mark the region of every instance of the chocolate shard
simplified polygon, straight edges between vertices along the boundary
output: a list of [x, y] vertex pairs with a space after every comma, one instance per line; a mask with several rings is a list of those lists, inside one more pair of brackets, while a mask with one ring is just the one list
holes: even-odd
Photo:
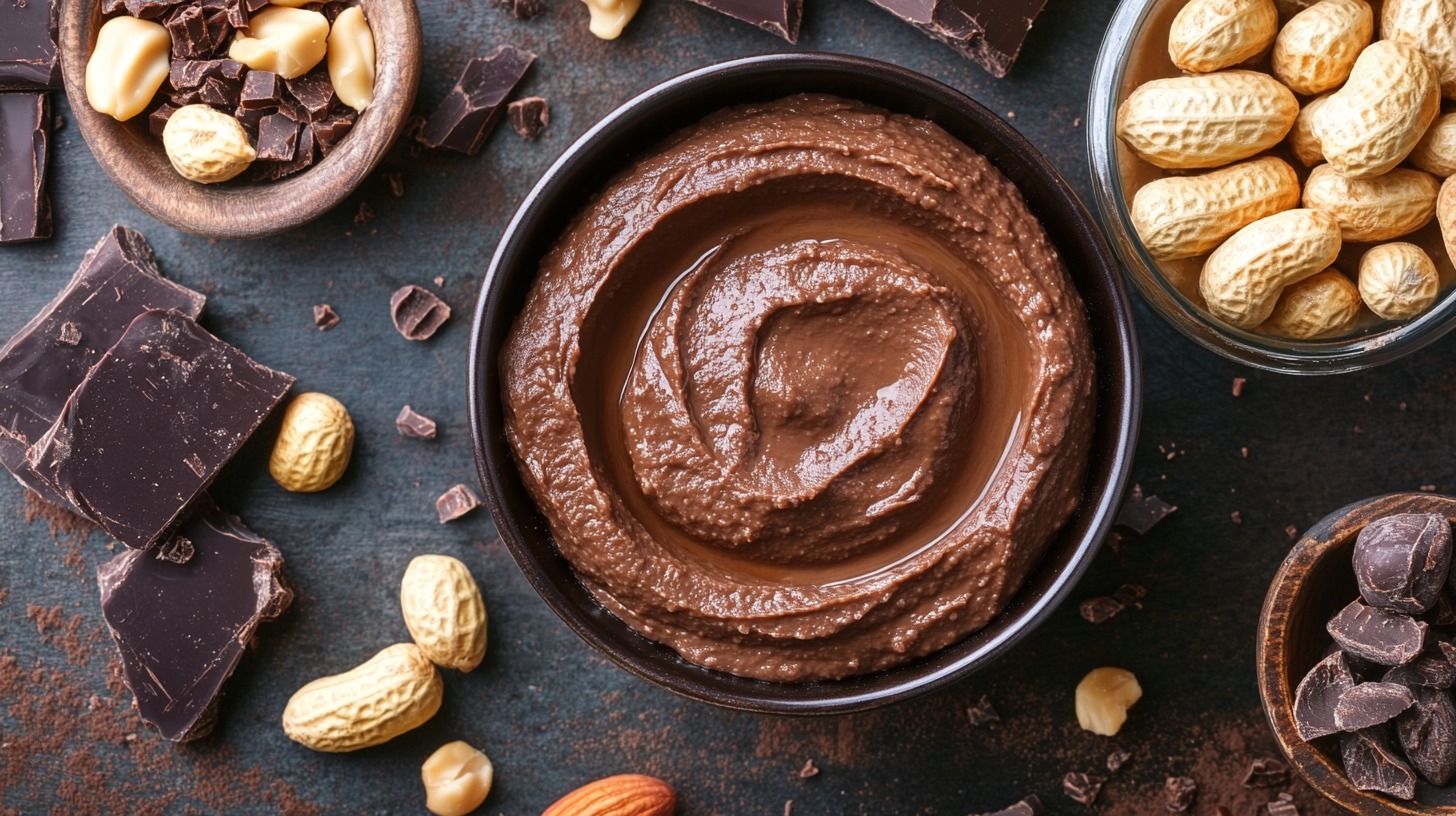
[[327, 331], [337, 326], [340, 321], [339, 317], [329, 304], [318, 304], [313, 307], [313, 312], [314, 322], [317, 328], [321, 331]]
[[9, 1], [0, 4], [0, 91], [24, 90], [31, 91], [61, 89], [60, 65], [57, 57], [58, 3], [51, 0], [30, 0], [26, 2]]
[[1063, 778], [1063, 791], [1066, 796], [1081, 805], [1089, 807], [1096, 801], [1105, 782], [1104, 778], [1090, 776], [1084, 773], [1076, 772], [1069, 772]]
[[225, 11], [196, 3], [185, 3], [169, 9], [163, 17], [163, 23], [172, 39], [172, 58], [194, 60], [207, 59], [224, 47], [232, 33], [232, 26], [228, 21]]
[[295, 157], [301, 125], [283, 114], [271, 114], [262, 118], [259, 123], [256, 150], [257, 160], [285, 162], [292, 161]]
[[1176, 511], [1177, 507], [1162, 500], [1155, 495], [1145, 495], [1140, 485], [1135, 485], [1120, 509], [1115, 524], [1128, 528], [1140, 535], [1145, 534], [1166, 517]]
[[692, 0], [698, 4], [728, 16], [751, 24], [793, 43], [797, 42], [803, 10], [803, 0]]
[[262, 162], [256, 164], [255, 178], [262, 180], [277, 180], [305, 170], [313, 165], [316, 159], [316, 152], [312, 128], [305, 126], [300, 129], [293, 159], [287, 162]]
[[228, 83], [236, 83], [240, 92], [247, 68], [242, 62], [226, 58], [201, 60], [181, 59], [172, 61], [170, 68], [168, 83], [172, 90], [180, 92], [200, 88], [206, 79], [213, 79]]
[[1187, 812], [1197, 798], [1198, 786], [1194, 779], [1184, 776], [1166, 777], [1164, 789], [1164, 802], [1165, 808], [1168, 812], [1179, 813]]
[[1267, 803], [1268, 816], [1299, 816], [1299, 810], [1290, 793], [1280, 793], [1276, 799]]
[[1411, 662], [1424, 650], [1429, 625], [1401, 613], [1389, 612], [1369, 606], [1356, 599], [1327, 623], [1327, 630], [1341, 648], [1347, 652], [1375, 663], [1388, 666], [1401, 665]]
[[350, 131], [357, 118], [357, 113], [351, 110], [346, 110], [309, 123], [308, 127], [312, 132], [313, 141], [317, 146], [321, 156], [328, 156]]
[[978, 727], [1002, 720], [987, 695], [983, 695], [977, 703], [967, 709], [967, 714], [970, 725]]
[[1278, 760], [1271, 758], [1259, 758], [1251, 761], [1242, 781], [1242, 785], [1247, 788], [1266, 788], [1281, 787], [1288, 784], [1290, 777], [1288, 765]]
[[155, 109], [148, 115], [148, 128], [150, 133], [158, 139], [162, 138], [167, 123], [179, 107], [167, 101]]
[[437, 432], [437, 425], [435, 421], [414, 411], [411, 406], [405, 405], [397, 417], [395, 422], [397, 430], [401, 436], [419, 439], [435, 439]]
[[1445, 786], [1456, 774], [1456, 706], [1449, 692], [1434, 688], [1422, 687], [1415, 689], [1415, 703], [1396, 720], [1396, 732], [1401, 749], [1416, 771], [1431, 784]]
[[1296, 730], [1301, 738], [1308, 741], [1340, 732], [1335, 716], [1335, 708], [1341, 696], [1357, 684], [1343, 653], [1335, 652], [1317, 663], [1306, 675], [1297, 686], [1293, 708]]
[[1389, 611], [1417, 615], [1434, 606], [1448, 576], [1452, 555], [1451, 524], [1444, 515], [1424, 513], [1407, 513], [1383, 517], [1370, 522], [1359, 532], [1354, 549], [1353, 566], [1362, 597], [1371, 606]]
[[522, 20], [528, 20], [539, 16], [544, 10], [543, 0], [491, 0], [494, 6], [507, 10], [516, 18]]
[[0, 349], [0, 462], [24, 485], [55, 504], [74, 511], [74, 507], [33, 473], [26, 461], [26, 448], [44, 436], [61, 414], [64, 404], [92, 367], [121, 336], [133, 319], [149, 309], [169, 309], [196, 318], [206, 301], [202, 295], [163, 278], [150, 246], [138, 232], [116, 225], [87, 253], [67, 286]]
[[420, 143], [432, 149], [449, 149], [472, 156], [478, 151], [498, 119], [507, 99], [523, 78], [536, 57], [533, 53], [506, 45], [498, 48], [488, 57], [471, 58], [457, 82], [437, 109], [426, 121], [417, 138]]
[[1016, 59], [1035, 19], [1044, 8], [1047, 0], [870, 0], [875, 4], [978, 63], [993, 76], [1004, 77]]
[[981, 815], [982, 816], [1042, 816], [1045, 812], [1044, 806], [1038, 796], [1032, 794], [1006, 808]]
[[451, 312], [449, 305], [429, 291], [416, 285], [407, 285], [395, 291], [390, 299], [391, 317], [398, 332], [408, 340], [421, 341], [428, 339], [449, 319]]
[[1381, 678], [1381, 682], [1401, 684], [1410, 688], [1426, 688], [1447, 689], [1456, 683], [1456, 668], [1442, 656], [1438, 650], [1428, 650], [1427, 654], [1406, 665], [1390, 668]]
[[283, 93], [282, 82], [276, 72], [253, 70], [246, 74], [240, 96], [239, 107], [246, 109], [278, 109]]
[[297, 102], [304, 115], [303, 121], [311, 122], [323, 119], [328, 113], [335, 99], [333, 87], [326, 72], [311, 71], [306, 74], [295, 78], [283, 80], [288, 95]]
[[[135, 696], [138, 714], [170, 741], [187, 741], [207, 735], [215, 725], [221, 689], [253, 639], [259, 623], [276, 617], [288, 607], [293, 595], [282, 580], [283, 557], [271, 543], [248, 530], [239, 519], [220, 510], [205, 497], [198, 510], [184, 522], [177, 534], [192, 550], [191, 556], [179, 563], [136, 550], [126, 550], [97, 569], [104, 618], [121, 655], [124, 677]], [[163, 553], [176, 550], [170, 546], [159, 549]]]
[[1126, 609], [1125, 605], [1115, 598], [1107, 596], [1098, 596], [1083, 601], [1079, 606], [1079, 613], [1082, 618], [1093, 624], [1100, 624], [1114, 617]]
[[126, 546], [145, 550], [163, 542], [191, 505], [291, 387], [294, 377], [266, 368], [205, 331], [191, 318], [178, 313], [152, 310], [138, 316], [69, 397], [51, 429], [26, 453], [38, 476], [84, 515]]
[[1122, 769], [1133, 757], [1131, 753], [1124, 750], [1118, 749], [1111, 752], [1106, 759], [1106, 767], [1110, 773], [1116, 773]]
[[1340, 739], [1340, 750], [1347, 778], [1359, 790], [1376, 791], [1408, 801], [1414, 797], [1416, 780], [1414, 772], [1395, 752], [1389, 738], [1383, 729], [1374, 728], [1342, 735]]
[[533, 96], [512, 102], [508, 106], [508, 117], [514, 130], [524, 138], [535, 141], [549, 124], [550, 116], [548, 103], [543, 97]]
[[480, 503], [479, 499], [471, 489], [462, 483], [453, 486], [437, 499], [436, 508], [440, 523], [446, 523], [460, 518], [476, 509]]
[[51, 122], [49, 94], [42, 92], [0, 93], [0, 244], [48, 239], [52, 233], [51, 207], [46, 190]]
[[1415, 699], [1411, 690], [1405, 686], [1393, 683], [1368, 682], [1358, 684], [1344, 692], [1337, 701], [1334, 714], [1337, 727], [1342, 731], [1359, 731], [1388, 722], [1412, 706]]

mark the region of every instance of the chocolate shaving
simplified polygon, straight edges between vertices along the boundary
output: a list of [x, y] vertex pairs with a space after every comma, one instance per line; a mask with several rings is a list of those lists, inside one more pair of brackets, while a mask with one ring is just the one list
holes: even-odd
[[806, 760], [804, 765], [797, 773], [798, 778], [803, 779], [807, 779], [816, 776], [820, 773], [820, 769], [815, 764], [812, 758]]
[[1141, 535], [1145, 534], [1166, 517], [1176, 511], [1177, 507], [1161, 500], [1155, 495], [1144, 495], [1141, 485], [1134, 485], [1131, 493], [1122, 506], [1115, 522]]
[[1299, 816], [1299, 811], [1291, 795], [1287, 793], [1281, 793], [1276, 799], [1267, 803], [1267, 808], [1269, 816]]
[[463, 484], [457, 484], [449, 489], [436, 500], [436, 507], [440, 523], [445, 523], [458, 519], [471, 512], [479, 506], [480, 502], [478, 498], [470, 488]]
[[407, 285], [395, 291], [390, 300], [392, 320], [398, 332], [408, 340], [421, 341], [428, 339], [449, 319], [451, 312], [450, 307], [436, 295], [417, 285]]

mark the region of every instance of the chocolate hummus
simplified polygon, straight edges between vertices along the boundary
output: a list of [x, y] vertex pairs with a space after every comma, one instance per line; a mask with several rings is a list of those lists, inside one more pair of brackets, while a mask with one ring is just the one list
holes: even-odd
[[983, 158], [931, 123], [831, 97], [799, 96], [763, 105], [723, 111], [692, 127], [621, 176], [576, 218], [548, 255], [502, 355], [506, 429], [526, 482], [565, 556], [601, 603], [640, 632], [702, 665], [741, 675], [783, 681], [837, 678], [886, 668], [942, 648], [990, 622], [1017, 589], [1080, 499], [1092, 422], [1093, 363], [1082, 305], [1055, 250], [1014, 186]]

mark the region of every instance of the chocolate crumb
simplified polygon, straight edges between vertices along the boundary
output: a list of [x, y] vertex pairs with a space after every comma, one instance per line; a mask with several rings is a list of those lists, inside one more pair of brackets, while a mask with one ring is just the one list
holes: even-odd
[[375, 217], [375, 210], [365, 201], [360, 201], [358, 208], [352, 220], [355, 226], [363, 226], [373, 221]]
[[1289, 770], [1287, 765], [1280, 761], [1272, 758], [1259, 758], [1253, 760], [1246, 771], [1242, 784], [1245, 788], [1262, 788], [1281, 787], [1289, 782]]
[[1231, 520], [1234, 525], [1242, 525], [1242, 517], [1240, 511], [1232, 511], [1230, 515]]
[[432, 279], [436, 287], [443, 287], [445, 284], [445, 277], [437, 275]]
[[792, 816], [793, 810], [793, 800], [787, 800], [784, 805], [783, 812], [783, 816]]
[[185, 564], [190, 561], [195, 553], [195, 549], [191, 540], [181, 535], [176, 535], [167, 543], [157, 548], [155, 558], [175, 564]]
[[463, 484], [457, 484], [449, 489], [437, 499], [436, 506], [440, 523], [446, 523], [458, 519], [476, 509], [480, 503], [479, 499], [470, 488]]
[[543, 97], [533, 96], [509, 103], [507, 110], [508, 118], [514, 130], [525, 139], [533, 141], [537, 139], [549, 124], [550, 116], [549, 105]]
[[1099, 596], [1083, 601], [1079, 606], [1079, 614], [1087, 621], [1094, 624], [1100, 624], [1114, 617], [1125, 609], [1124, 605], [1116, 599], [1108, 596]]
[[391, 195], [395, 198], [402, 198], [404, 195], [404, 184], [403, 175], [398, 172], [381, 173], [381, 177], [387, 186]]
[[1418, 489], [1422, 492], [1433, 493], [1437, 491], [1437, 486], [1433, 484], [1428, 484], [1422, 485]]
[[1155, 495], [1145, 495], [1140, 485], [1134, 485], [1130, 495], [1125, 501], [1117, 516], [1116, 523], [1128, 528], [1141, 535], [1146, 533], [1162, 520], [1177, 510], [1177, 507], [1162, 500]]
[[1288, 525], [1285, 529], [1286, 536], [1289, 541], [1293, 541], [1297, 539], [1299, 535], [1298, 529], [1293, 525]]
[[511, 13], [518, 20], [530, 20], [540, 15], [544, 10], [543, 0], [492, 0], [492, 4]]
[[408, 438], [425, 439], [432, 439], [436, 437], [437, 431], [437, 425], [435, 421], [415, 411], [410, 405], [405, 405], [395, 420], [396, 428], [400, 435]]
[[1244, 387], [1247, 381], [1246, 378], [1240, 377], [1233, 378], [1231, 391], [1233, 397], [1239, 397], [1243, 394]]
[[1198, 788], [1196, 781], [1188, 777], [1168, 777], [1165, 782], [1164, 793], [1165, 806], [1168, 811], [1178, 813], [1185, 812], [1191, 807], [1197, 796]]
[[1280, 793], [1276, 799], [1270, 801], [1267, 805], [1269, 816], [1299, 816], [1299, 811], [1290, 793]]
[[967, 708], [967, 714], [970, 724], [977, 727], [994, 722], [1000, 722], [1001, 718], [987, 696], [983, 695], [977, 704]]
[[1108, 755], [1106, 765], [1110, 773], [1117, 773], [1132, 757], [1132, 753], [1122, 750], [1115, 750]]
[[451, 312], [450, 307], [436, 295], [416, 285], [407, 285], [394, 292], [390, 300], [392, 319], [397, 330], [408, 340], [423, 341], [434, 335], [441, 325], [449, 319]]
[[82, 338], [82, 333], [78, 324], [73, 321], [65, 321], [60, 327], [57, 339], [57, 342], [69, 346], [75, 346], [79, 344]]
[[980, 816], [1044, 816], [1044, 806], [1037, 795], [1032, 794], [1004, 809], [989, 813]]
[[329, 304], [318, 304], [313, 307], [313, 316], [316, 327], [321, 331], [327, 331], [337, 326], [340, 321], [339, 317]]
[[805, 765], [798, 771], [798, 778], [803, 779], [807, 779], [816, 776], [820, 773], [820, 769], [815, 765], [813, 759], [811, 758], [805, 761]]
[[1090, 776], [1084, 773], [1070, 772], [1063, 778], [1063, 792], [1067, 797], [1080, 804], [1090, 807], [1097, 799], [1106, 780], [1102, 778]]

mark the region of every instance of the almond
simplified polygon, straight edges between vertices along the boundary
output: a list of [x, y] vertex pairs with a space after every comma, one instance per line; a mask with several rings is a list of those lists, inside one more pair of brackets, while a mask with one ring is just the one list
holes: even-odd
[[541, 816], [672, 816], [676, 810], [676, 795], [673, 789], [664, 782], [653, 777], [637, 774], [626, 774], [604, 778], [586, 785], [568, 794], [549, 807]]

